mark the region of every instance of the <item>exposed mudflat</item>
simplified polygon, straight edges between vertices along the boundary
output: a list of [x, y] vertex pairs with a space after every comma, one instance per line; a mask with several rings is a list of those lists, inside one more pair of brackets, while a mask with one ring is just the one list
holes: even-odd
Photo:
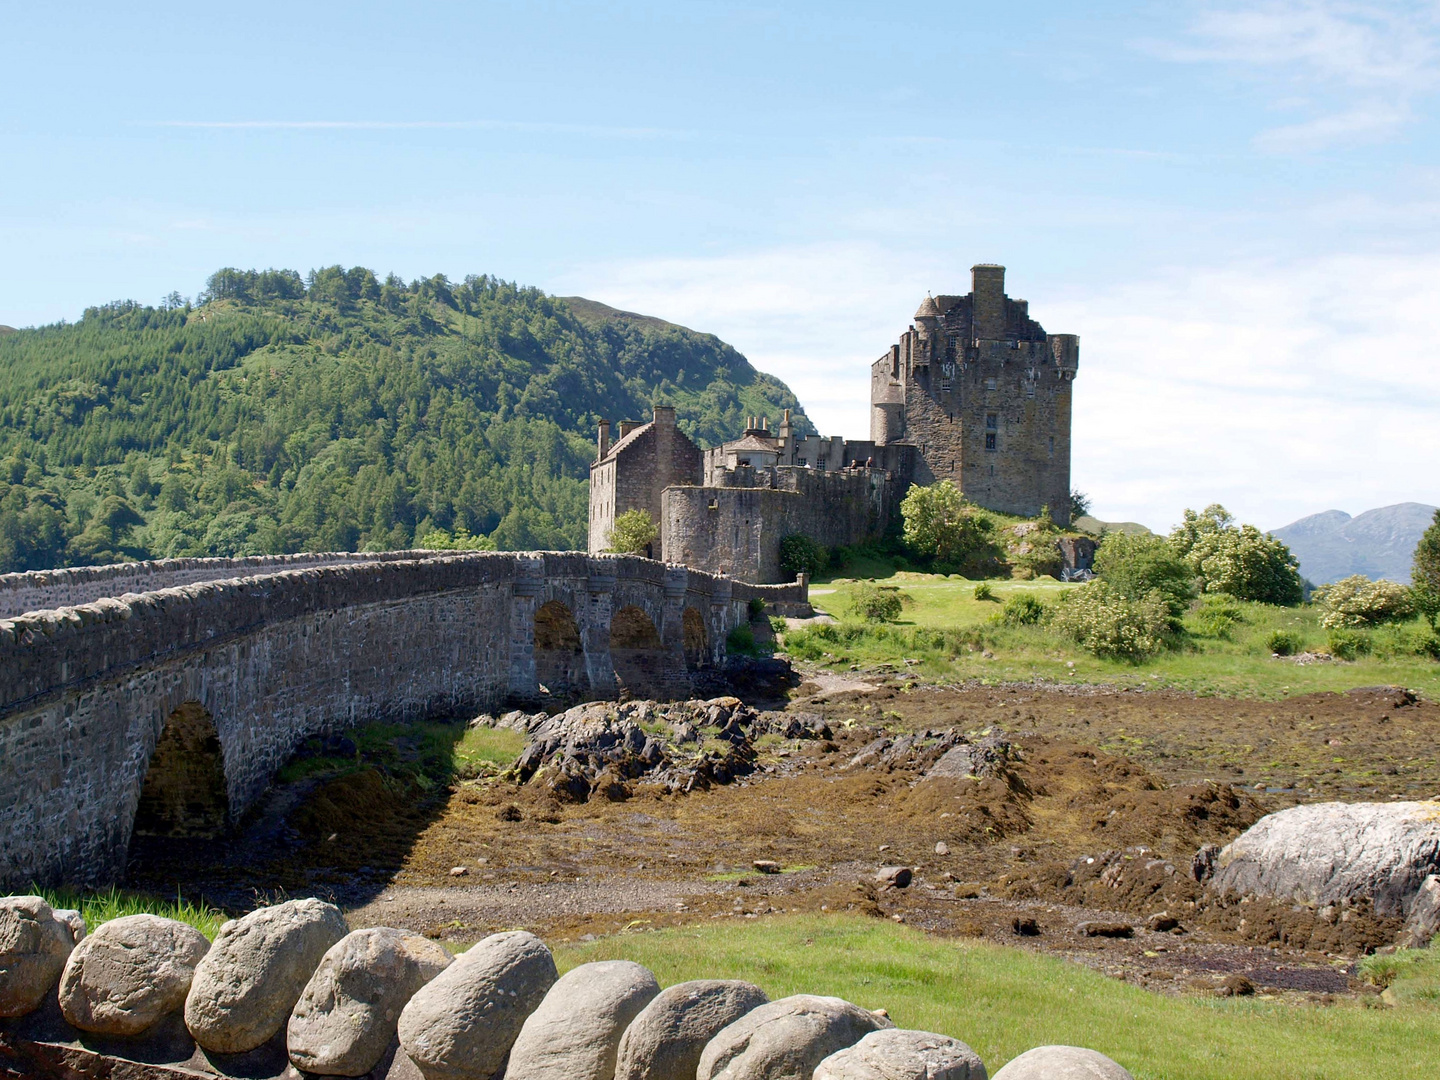
[[[276, 792], [272, 806], [288, 803], [285, 814], [258, 812], [251, 833], [228, 845], [165, 842], [136, 852], [130, 883], [169, 893], [178, 886], [234, 909], [282, 894], [328, 894], [346, 906], [352, 925], [393, 925], [464, 943], [500, 928], [523, 926], [554, 939], [796, 911], [859, 911], [949, 936], [983, 938], [1067, 957], [1164, 992], [1234, 988], [1320, 996], [1357, 991], [1347, 976], [1358, 955], [1391, 939], [1397, 928], [1359, 908], [1327, 918], [1286, 905], [1222, 903], [1206, 895], [1190, 875], [1192, 857], [1201, 844], [1226, 842], [1265, 813], [1302, 801], [1413, 798], [1440, 794], [1440, 706], [1385, 689], [1261, 702], [1085, 687], [1014, 686], [947, 689], [919, 687], [902, 671], [810, 672], [791, 708], [823, 713], [834, 737], [766, 745], [755, 772], [730, 784], [677, 794], [636, 781], [611, 800], [567, 801], [545, 786], [492, 779], [417, 791], [368, 770]], [[925, 778], [918, 758], [854, 760], [885, 733], [948, 729], [1009, 740], [1010, 760], [991, 777]], [[905, 889], [883, 887], [874, 877], [887, 864], [913, 867], [916, 879]], [[753, 861], [772, 860], [784, 873], [757, 873]]]

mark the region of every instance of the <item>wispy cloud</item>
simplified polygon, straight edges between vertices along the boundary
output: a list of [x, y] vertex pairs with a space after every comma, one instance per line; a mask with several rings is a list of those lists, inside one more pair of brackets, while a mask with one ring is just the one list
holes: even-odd
[[565, 134], [609, 138], [635, 139], [686, 138], [694, 133], [681, 130], [651, 127], [631, 127], [524, 121], [478, 120], [203, 120], [166, 120], [137, 122], [142, 126], [189, 129], [241, 130], [482, 130], [550, 134]]
[[[1318, 91], [1317, 115], [1304, 121], [1263, 131], [1254, 138], [1258, 148], [1272, 152], [1307, 152], [1338, 144], [1380, 140], [1390, 136], [1411, 119], [1415, 100], [1440, 88], [1440, 5], [1430, 0], [1383, 5], [1342, 0], [1267, 0], [1258, 4], [1206, 3], [1190, 24], [1184, 42], [1144, 42], [1145, 51], [1176, 62], [1227, 64], [1279, 76], [1293, 92], [1296, 83]], [[1292, 92], [1273, 103], [1280, 108], [1295, 107]]]

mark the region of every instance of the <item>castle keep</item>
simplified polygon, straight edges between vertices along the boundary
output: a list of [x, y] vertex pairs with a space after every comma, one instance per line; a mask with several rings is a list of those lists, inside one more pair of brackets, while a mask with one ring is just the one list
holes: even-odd
[[909, 484], [952, 480], [971, 502], [1000, 512], [1035, 517], [1045, 507], [1062, 526], [1069, 522], [1071, 385], [1078, 367], [1078, 337], [1048, 334], [1028, 314], [1028, 304], [1004, 294], [1004, 267], [982, 264], [972, 268], [972, 293], [925, 298], [911, 327], [871, 369], [871, 439], [863, 441], [796, 435], [788, 409], [773, 434], [767, 418], [751, 417], [741, 438], [703, 452], [677, 427], [673, 407], [656, 407], [651, 423], [621, 422], [619, 440], [611, 445], [609, 422], [600, 423], [597, 460], [591, 465], [589, 551], [603, 552], [618, 514], [643, 509], [658, 526], [659, 536], [648, 552], [650, 557], [752, 582], [780, 582], [779, 546], [786, 535], [802, 534], [824, 546], [851, 545], [880, 538], [892, 524]]
[[971, 502], [1000, 512], [1030, 517], [1047, 507], [1058, 524], [1068, 525], [1070, 501], [1071, 388], [1078, 366], [1078, 337], [1066, 334], [1050, 335], [1028, 315], [1028, 303], [1004, 295], [1004, 266], [983, 264], [973, 267], [970, 295], [927, 297], [916, 313], [913, 326], [871, 368], [871, 437], [878, 447], [901, 443], [916, 447], [918, 470], [907, 479], [922, 484], [951, 479]]

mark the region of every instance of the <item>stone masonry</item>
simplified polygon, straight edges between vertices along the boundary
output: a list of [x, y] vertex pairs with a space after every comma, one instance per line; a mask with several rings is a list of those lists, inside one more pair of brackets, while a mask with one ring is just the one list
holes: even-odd
[[[579, 553], [433, 553], [272, 572], [148, 591], [0, 619], [0, 889], [59, 883], [101, 884], [119, 876], [142, 802], [152, 828], [193, 806], [207, 826], [233, 823], [250, 807], [301, 740], [365, 722], [469, 714], [538, 698], [540, 672], [575, 670], [588, 696], [687, 696], [690, 670], [721, 662], [728, 632], [747, 618], [754, 597], [782, 611], [804, 607], [804, 585], [759, 587], [630, 556], [596, 558]], [[206, 777], [223, 778], [224, 792], [195, 790]], [[544, 607], [546, 631], [536, 645], [537, 612]], [[149, 778], [157, 746], [166, 766]], [[159, 581], [178, 568], [152, 564]]]

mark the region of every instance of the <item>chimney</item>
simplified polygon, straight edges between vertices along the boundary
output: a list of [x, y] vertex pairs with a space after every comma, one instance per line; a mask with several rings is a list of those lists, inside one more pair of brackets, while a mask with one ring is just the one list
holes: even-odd
[[610, 449], [610, 421], [606, 420], [600, 420], [598, 427], [598, 456], [597, 460], [602, 460], [607, 457]]
[[792, 434], [791, 409], [788, 408], [783, 411], [779, 435], [782, 440], [788, 440]]
[[974, 333], [976, 338], [992, 340], [1003, 338], [1006, 327], [1004, 287], [1005, 267], [995, 264], [978, 264], [972, 267], [972, 282]]
[[656, 405], [653, 414], [654, 423], [657, 428], [674, 428], [676, 423], [676, 416], [674, 407]]
[[619, 423], [619, 436], [622, 439], [637, 428], [642, 426], [640, 421], [630, 420], [621, 420]]

